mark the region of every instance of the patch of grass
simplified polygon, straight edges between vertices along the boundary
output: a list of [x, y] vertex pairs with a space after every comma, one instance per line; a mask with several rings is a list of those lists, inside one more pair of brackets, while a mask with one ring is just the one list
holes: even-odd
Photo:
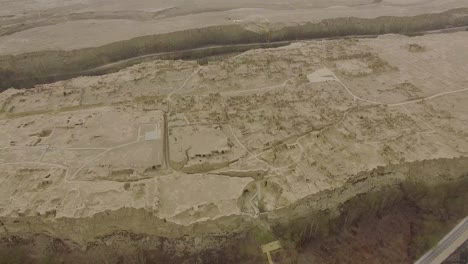
[[20, 264], [33, 263], [31, 258], [29, 257], [28, 252], [24, 249], [15, 247], [13, 248], [0, 248], [0, 264]]
[[44, 256], [40, 257], [38, 261], [36, 262], [39, 264], [55, 264], [64, 263], [58, 258], [53, 256], [47, 255], [48, 256]]
[[260, 247], [263, 245], [277, 240], [271, 231], [265, 230], [258, 227], [255, 227], [247, 233], [245, 237], [239, 245], [238, 251], [240, 256], [244, 256], [245, 257], [250, 258], [254, 256], [261, 258], [263, 258], [263, 254]]
[[251, 231], [251, 235], [256, 242], [263, 245], [274, 241], [276, 240], [272, 232], [270, 231], [264, 230], [257, 227]]
[[421, 230], [417, 232], [413, 240], [412, 247], [413, 251], [417, 257], [423, 254], [428, 250], [436, 246], [439, 241], [451, 230], [452, 224], [442, 221], [439, 219], [425, 219], [423, 221]]

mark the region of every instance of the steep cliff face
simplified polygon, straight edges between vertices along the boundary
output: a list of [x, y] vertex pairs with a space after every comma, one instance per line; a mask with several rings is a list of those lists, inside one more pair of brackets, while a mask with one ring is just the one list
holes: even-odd
[[[394, 263], [400, 261], [410, 263], [432, 246], [454, 225], [468, 213], [465, 202], [468, 198], [468, 175], [466, 158], [444, 159], [407, 163], [378, 168], [368, 173], [363, 173], [340, 191], [336, 190], [328, 194], [323, 201], [322, 194], [315, 200], [304, 201], [291, 212], [297, 212], [294, 220], [288, 223], [280, 223], [273, 228], [279, 236], [286, 237], [305, 252], [300, 257], [314, 259], [321, 263], [340, 263], [340, 258], [347, 258], [351, 255], [356, 257], [356, 263]], [[387, 251], [386, 243], [397, 243], [400, 249], [406, 252], [402, 255]], [[328, 205], [317, 210], [306, 211], [322, 204]], [[380, 254], [390, 253], [388, 262]], [[402, 230], [391, 230], [392, 227], [400, 227]]]
[[[468, 37], [466, 32], [411, 37], [388, 35], [372, 39], [352, 39], [305, 41], [274, 49], [254, 50], [201, 66], [195, 62], [162, 60], [140, 64], [105, 76], [83, 77], [22, 90], [10, 89], [0, 95], [0, 228], [1, 254], [28, 257], [20, 263], [56, 257], [67, 262], [89, 262], [132, 263], [146, 261], [169, 263], [260, 263], [266, 260], [259, 246], [279, 240], [283, 246], [272, 254], [277, 263], [318, 262], [343, 262], [345, 256], [369, 263], [381, 262], [380, 254], [394, 262], [410, 262], [435, 241], [452, 223], [465, 214], [468, 163], [466, 70], [465, 50]], [[386, 252], [389, 244], [401, 253]], [[399, 226], [402, 232], [390, 232]]]
[[[298, 263], [341, 263], [412, 263], [436, 243], [456, 225], [457, 221], [464, 217], [462, 206], [455, 211], [451, 212], [446, 207], [438, 208], [438, 212], [446, 212], [446, 214], [434, 214], [425, 210], [404, 197], [397, 201], [378, 214], [365, 214], [352, 222], [342, 226], [340, 232], [326, 236], [315, 237], [303, 244], [298, 253]], [[442, 199], [431, 197], [435, 200], [445, 200], [451, 203], [451, 199]], [[456, 192], [455, 196], [465, 196]]]
[[[157, 35], [144, 36], [117, 42], [98, 47], [67, 51], [56, 50], [36, 52], [12, 56], [0, 56], [0, 92], [11, 87], [20, 88], [28, 88], [38, 84], [48, 83], [85, 75], [98, 75], [114, 72], [124, 68], [148, 60], [148, 54], [163, 53], [151, 57], [151, 59], [191, 59], [232, 52], [238, 52], [260, 47], [263, 45], [239, 46], [237, 44], [263, 43], [268, 46], [286, 45], [288, 41], [323, 38], [329, 38], [359, 35], [373, 36], [390, 33], [407, 34], [417, 34], [423, 31], [427, 31], [455, 27], [468, 26], [468, 9], [460, 8], [440, 13], [414, 16], [410, 17], [381, 17], [369, 19], [361, 18], [343, 18], [327, 19], [320, 22], [309, 23], [258, 32], [250, 30], [248, 26], [234, 25], [216, 26]], [[206, 46], [223, 46], [207, 49], [198, 49]]]
[[323, 263], [338, 263], [350, 257], [358, 263], [409, 263], [430, 247], [454, 224], [468, 213], [465, 203], [468, 199], [468, 157], [453, 158], [404, 163], [378, 168], [368, 172], [363, 172], [340, 188], [311, 195], [291, 205], [274, 211], [263, 213], [256, 219], [246, 216], [232, 216], [185, 226], [180, 226], [158, 218], [145, 210], [125, 209], [101, 213], [89, 218], [72, 219], [68, 218], [50, 219], [42, 216], [17, 218], [2, 218], [1, 252], [5, 256], [23, 256], [30, 261], [45, 258], [75, 262], [106, 259], [110, 262], [138, 263], [138, 261], [164, 261], [168, 263], [218, 263], [222, 261], [226, 263], [258, 263], [264, 260], [258, 246], [279, 239], [284, 248], [275, 253], [274, 258], [281, 263], [307, 263], [311, 260]]

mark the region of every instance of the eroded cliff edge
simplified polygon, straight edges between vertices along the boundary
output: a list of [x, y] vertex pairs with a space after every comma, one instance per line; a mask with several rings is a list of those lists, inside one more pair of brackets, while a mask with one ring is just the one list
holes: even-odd
[[[284, 247], [273, 256], [281, 262], [314, 259], [332, 262], [357, 247], [355, 258], [374, 263], [382, 260], [372, 251], [397, 244], [404, 259], [391, 258], [397, 262], [410, 262], [437, 237], [424, 237], [439, 233], [467, 211], [462, 208], [466, 186], [466, 156], [468, 145], [466, 130], [467, 84], [465, 55], [467, 32], [415, 37], [387, 35], [373, 39], [347, 39], [298, 42], [284, 47], [252, 51], [200, 65], [193, 61], [154, 61], [137, 65], [104, 76], [82, 77], [27, 89], [10, 89], [0, 94], [0, 214], [3, 220], [2, 236], [7, 254], [35, 257], [95, 260], [105, 259], [110, 262], [136, 262], [141, 258], [162, 262], [260, 262], [266, 260], [258, 246], [279, 239]], [[368, 235], [383, 230], [382, 236]], [[400, 227], [402, 232], [391, 232]]]
[[420, 15], [408, 17], [388, 16], [373, 18], [363, 18], [349, 17], [328, 19], [318, 22], [312, 22], [291, 26], [258, 28], [254, 25], [231, 25], [215, 26], [156, 35], [144, 36], [96, 47], [79, 49], [70, 51], [54, 50], [41, 51], [15, 55], [8, 55], [0, 56], [0, 91], [11, 87], [22, 88], [32, 87], [37, 84], [50, 83], [79, 76], [100, 75], [117, 71], [135, 64], [156, 59], [194, 59], [228, 53], [242, 52], [250, 49], [280, 46], [285, 45], [290, 41], [351, 36], [375, 36], [392, 33], [399, 34], [417, 34], [426, 31], [468, 26], [468, 8], [459, 8], [439, 13]]
[[[111, 262], [121, 259], [132, 262], [142, 258], [148, 261], [164, 261], [168, 263], [194, 263], [198, 260], [204, 263], [240, 263], [257, 263], [265, 260], [258, 247], [263, 243], [279, 239], [285, 248], [277, 252], [276, 258], [293, 263], [304, 260], [301, 252], [306, 252], [308, 260], [316, 258], [319, 251], [307, 253], [307, 247], [315, 241], [325, 240], [339, 233], [351, 230], [362, 219], [370, 216], [385, 217], [388, 211], [395, 212], [401, 204], [410, 205], [422, 222], [432, 223], [434, 227], [424, 226], [419, 230], [414, 230], [412, 243], [420, 247], [407, 256], [399, 256], [408, 263], [412, 260], [404, 257], [416, 257], [430, 246], [424, 238], [443, 235], [438, 228], [437, 222], [454, 223], [468, 213], [468, 209], [465, 203], [468, 198], [468, 157], [461, 157], [450, 159], [438, 159], [396, 164], [360, 173], [345, 183], [342, 187], [308, 196], [293, 204], [270, 212], [261, 213], [257, 219], [247, 216], [229, 216], [183, 227], [158, 218], [148, 211], [128, 208], [100, 213], [88, 218], [62, 218], [50, 219], [45, 216], [12, 218], [2, 217], [2, 246], [14, 248], [30, 253], [36, 257], [38, 253], [73, 262], [71, 258], [95, 260], [106, 259]], [[388, 250], [383, 246], [372, 250], [378, 252]], [[366, 259], [362, 263], [372, 263], [375, 258]], [[331, 264], [334, 258], [330, 256], [324, 259]], [[379, 238], [391, 242], [392, 238], [390, 233], [388, 238]], [[363, 257], [356, 253], [356, 259]], [[42, 241], [37, 243], [31, 241]]]

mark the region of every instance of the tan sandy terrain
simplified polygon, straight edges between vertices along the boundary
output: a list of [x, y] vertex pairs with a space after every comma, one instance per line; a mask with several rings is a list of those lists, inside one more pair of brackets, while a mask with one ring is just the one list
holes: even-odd
[[308, 22], [316, 22], [330, 18], [349, 17], [372, 18], [383, 16], [411, 16], [430, 13], [436, 13], [462, 7], [468, 7], [468, 1], [464, 0], [411, 0], [406, 1], [398, 0], [335, 0], [331, 1], [319, 0], [287, 0], [264, 1], [260, 0], [238, 1], [217, 0], [187, 1], [178, 0], [174, 1], [160, 0], [156, 1], [142, 0], [135, 1], [115, 0], [93, 0], [81, 1], [73, 0], [61, 1], [39, 0], [22, 0], [18, 1], [2, 0], [0, 14], [0, 55], [15, 54], [46, 50], [72, 50], [87, 47], [93, 47], [140, 36], [164, 33], [210, 26], [240, 24], [251, 30], [262, 31], [287, 25], [293, 25]]
[[[232, 214], [256, 216], [260, 212], [281, 208], [309, 195], [338, 187], [360, 172], [391, 164], [422, 160], [465, 156], [468, 150], [467, 129], [468, 63], [467, 50], [468, 32], [410, 38], [396, 35], [388, 35], [373, 39], [298, 42], [286, 47], [264, 50], [254, 50], [203, 66], [184, 61], [158, 61], [136, 65], [116, 73], [95, 77], [83, 77], [25, 90], [10, 89], [0, 94], [1, 114], [0, 125], [1, 215], [12, 217], [51, 213], [55, 217], [83, 217], [123, 207], [145, 208], [162, 218], [184, 225]], [[446, 44], [447, 35], [453, 40]]]
[[[36, 231], [29, 221], [38, 218], [41, 232], [64, 237], [77, 243], [83, 243], [116, 230], [124, 230], [170, 236], [198, 227], [209, 233], [219, 229], [225, 234], [238, 229], [241, 221], [254, 222], [267, 229], [271, 221], [278, 221], [285, 210], [292, 210], [311, 197], [339, 189], [339, 198], [330, 198], [318, 207], [371, 190], [378, 184], [389, 184], [419, 175], [414, 170], [406, 169], [405, 164], [443, 159], [458, 160], [468, 157], [468, 53], [468, 32], [413, 37], [386, 35], [373, 39], [302, 41], [280, 48], [253, 50], [202, 65], [192, 61], [155, 61], [135, 65], [115, 73], [92, 77], [81, 77], [27, 89], [8, 89], [0, 95], [0, 218], [12, 224], [1, 224], [0, 235]], [[425, 169], [424, 178], [451, 181], [466, 177], [467, 164], [461, 161], [448, 169]], [[116, 220], [109, 215], [122, 213], [126, 209], [139, 209], [146, 214], [145, 221]], [[70, 221], [94, 221], [79, 231], [72, 228], [56, 229], [49, 227], [66, 219]], [[101, 229], [97, 227], [108, 215], [114, 222]], [[201, 250], [214, 244], [203, 244], [196, 238], [194, 248]], [[367, 174], [377, 182], [360, 185]], [[28, 221], [29, 229], [13, 224], [23, 220]], [[162, 220], [166, 226], [148, 224]], [[220, 224], [228, 219], [237, 224]]]

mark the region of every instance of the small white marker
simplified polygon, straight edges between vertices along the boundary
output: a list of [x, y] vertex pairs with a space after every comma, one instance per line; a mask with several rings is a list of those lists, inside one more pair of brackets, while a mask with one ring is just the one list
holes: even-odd
[[280, 249], [282, 247], [279, 241], [278, 240], [261, 246], [262, 252], [266, 254], [268, 259], [269, 264], [274, 264], [272, 259], [271, 256], [270, 252]]

